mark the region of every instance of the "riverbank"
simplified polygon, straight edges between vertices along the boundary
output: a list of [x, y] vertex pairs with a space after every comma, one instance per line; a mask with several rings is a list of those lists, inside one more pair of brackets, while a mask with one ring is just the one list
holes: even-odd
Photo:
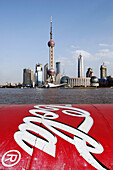
[[113, 86], [109, 87], [99, 87], [101, 86], [97, 87], [93, 87], [89, 86], [91, 87], [67, 87], [70, 89], [102, 89], [100, 88], [104, 89], [102, 88], [109, 88], [107, 89], [112, 88], [113, 88]]

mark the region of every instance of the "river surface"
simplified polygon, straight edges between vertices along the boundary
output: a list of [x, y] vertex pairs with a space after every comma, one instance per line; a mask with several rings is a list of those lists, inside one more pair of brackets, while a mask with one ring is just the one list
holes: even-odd
[[40, 88], [38, 89], [22, 89], [14, 88], [16, 89], [6, 88], [2, 89], [1, 87], [0, 92], [0, 104], [113, 104], [113, 89], [111, 88], [84, 89], [65, 89], [61, 88], [51, 89], [53, 88], [47, 89]]

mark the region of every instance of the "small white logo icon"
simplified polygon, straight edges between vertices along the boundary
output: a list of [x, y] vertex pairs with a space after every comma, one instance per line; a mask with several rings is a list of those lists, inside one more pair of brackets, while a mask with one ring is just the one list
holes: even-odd
[[20, 161], [21, 157], [21, 155], [19, 151], [17, 150], [11, 150], [9, 151], [8, 151], [3, 155], [2, 160], [2, 164], [6, 167], [11, 167], [15, 165]]

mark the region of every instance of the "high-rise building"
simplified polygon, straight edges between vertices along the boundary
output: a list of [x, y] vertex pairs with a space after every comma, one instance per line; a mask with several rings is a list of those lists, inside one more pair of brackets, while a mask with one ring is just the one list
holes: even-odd
[[35, 86], [41, 86], [43, 82], [43, 73], [42, 64], [36, 64], [35, 75]]
[[28, 69], [24, 69], [23, 72], [23, 85], [28, 86], [29, 86], [33, 85], [34, 79], [34, 72], [32, 70]]
[[104, 62], [102, 66], [101, 64], [100, 71], [100, 78], [106, 78], [107, 76], [107, 68], [104, 64]]
[[48, 74], [51, 78], [51, 80], [49, 81], [53, 82], [54, 80], [55, 71], [54, 68], [54, 49], [55, 43], [52, 39], [52, 33], [53, 35], [52, 30], [52, 16], [51, 18], [51, 22], [50, 35], [50, 41], [48, 42], [49, 50], [49, 67]]
[[78, 78], [80, 78], [84, 77], [83, 68], [83, 59], [82, 55], [79, 55], [78, 60]]
[[48, 72], [47, 74], [48, 70], [48, 62], [44, 67], [44, 81], [45, 83], [48, 78]]
[[35, 75], [33, 70], [31, 70], [31, 84], [34, 88], [35, 84]]
[[60, 67], [60, 62], [56, 62], [56, 76], [60, 73], [61, 73], [60, 69], [61, 65]]
[[56, 84], [60, 84], [61, 76], [60, 66], [60, 62], [56, 62]]
[[87, 72], [86, 73], [86, 77], [90, 77], [94, 76], [94, 74], [92, 70], [92, 68], [88, 68]]

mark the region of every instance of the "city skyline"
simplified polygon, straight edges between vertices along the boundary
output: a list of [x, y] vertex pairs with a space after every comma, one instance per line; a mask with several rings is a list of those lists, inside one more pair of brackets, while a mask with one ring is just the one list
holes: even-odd
[[78, 56], [81, 54], [84, 60], [84, 73], [86, 73], [88, 67], [92, 67], [94, 74], [98, 77], [100, 77], [100, 66], [104, 62], [107, 67], [107, 74], [113, 76], [113, 9], [113, 0], [96, 0], [92, 2], [89, 0], [84, 1], [80, 0], [60, 1], [59, 0], [50, 4], [51, 1], [44, 0], [43, 2], [34, 0], [35, 1], [25, 0], [15, 1], [13, 0], [7, 1], [0, 0], [0, 17], [1, 24], [0, 31], [0, 59], [1, 63], [0, 70], [1, 79], [0, 80], [0, 84], [4, 84], [7, 82], [22, 82], [22, 70], [25, 68], [29, 68], [35, 70], [36, 63], [42, 63], [43, 67], [48, 61], [48, 48], [47, 43], [49, 38], [50, 24], [50, 18], [52, 14], [53, 20], [53, 38], [55, 42], [55, 55], [54, 53], [55, 62], [60, 61], [62, 70], [60, 70], [70, 77], [77, 77], [78, 71], [77, 73]]

